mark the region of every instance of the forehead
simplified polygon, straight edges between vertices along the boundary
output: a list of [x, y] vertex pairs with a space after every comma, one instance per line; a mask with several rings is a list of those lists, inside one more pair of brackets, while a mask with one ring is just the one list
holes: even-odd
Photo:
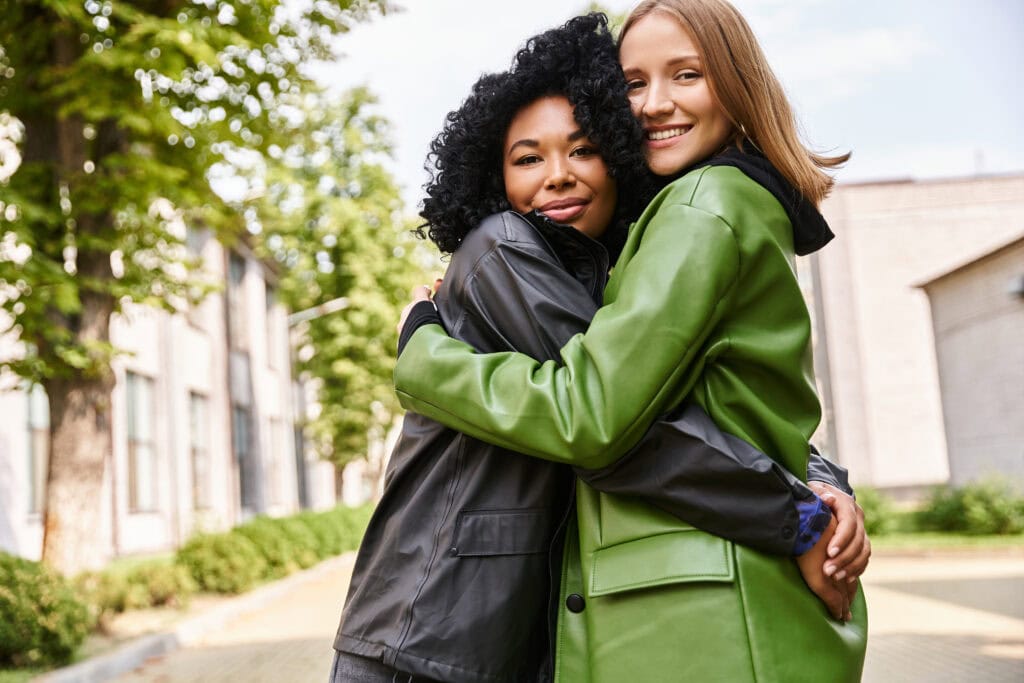
[[696, 42], [686, 28], [676, 17], [661, 11], [654, 11], [635, 22], [626, 33], [621, 42], [620, 49], [620, 59], [624, 70], [647, 64], [686, 57], [697, 56], [699, 52]]
[[537, 139], [548, 136], [566, 136], [578, 130], [579, 126], [573, 115], [573, 107], [566, 96], [544, 96], [521, 108], [515, 115], [510, 123], [506, 136], [506, 146], [522, 138]]

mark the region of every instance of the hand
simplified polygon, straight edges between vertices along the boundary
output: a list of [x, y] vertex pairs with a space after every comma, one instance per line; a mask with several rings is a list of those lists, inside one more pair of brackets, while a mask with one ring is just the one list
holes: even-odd
[[866, 533], [863, 510], [851, 496], [833, 486], [820, 482], [808, 482], [809, 486], [830, 508], [837, 523], [836, 531], [828, 547], [827, 556], [823, 569], [826, 576], [834, 577], [837, 581], [845, 580], [856, 589], [856, 580], [866, 569], [871, 553], [871, 543]]
[[847, 621], [851, 618], [850, 607], [856, 588], [856, 584], [838, 580], [826, 575], [823, 569], [827, 555], [827, 549], [835, 534], [837, 527], [837, 518], [833, 517], [825, 531], [823, 531], [818, 543], [805, 553], [795, 558], [799, 569], [806, 584], [825, 604], [830, 614], [838, 620]]
[[430, 301], [433, 293], [439, 285], [441, 281], [439, 278], [435, 283], [433, 291], [429, 285], [419, 285], [413, 288], [411, 292], [412, 300], [402, 311], [396, 328], [399, 335], [401, 335], [402, 329], [412, 308], [418, 303], [422, 301]]

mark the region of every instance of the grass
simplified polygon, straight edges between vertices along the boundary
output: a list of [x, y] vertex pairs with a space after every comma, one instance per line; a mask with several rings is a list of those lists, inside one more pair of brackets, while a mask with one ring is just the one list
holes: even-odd
[[872, 549], [885, 550], [918, 550], [941, 549], [999, 549], [1018, 548], [1024, 551], [1024, 534], [1000, 535], [977, 535], [949, 532], [923, 531], [899, 531], [892, 533], [871, 535]]
[[0, 668], [0, 683], [25, 683], [34, 677], [47, 671], [49, 669], [41, 668], [13, 669]]

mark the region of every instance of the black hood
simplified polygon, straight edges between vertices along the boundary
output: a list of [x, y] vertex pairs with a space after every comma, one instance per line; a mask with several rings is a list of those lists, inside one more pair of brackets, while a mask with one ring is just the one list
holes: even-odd
[[734, 166], [769, 191], [780, 203], [790, 219], [793, 229], [795, 253], [802, 256], [810, 254], [824, 247], [834, 236], [823, 216], [814, 205], [803, 197], [760, 152], [745, 144], [743, 151], [731, 146], [722, 152], [695, 167], [714, 166]]

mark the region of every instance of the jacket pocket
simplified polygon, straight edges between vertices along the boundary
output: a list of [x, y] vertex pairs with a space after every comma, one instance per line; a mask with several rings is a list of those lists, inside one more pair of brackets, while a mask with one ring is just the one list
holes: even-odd
[[548, 553], [551, 531], [552, 510], [545, 508], [533, 509], [479, 510], [464, 510], [459, 513], [454, 535], [453, 554], [458, 557], [469, 557]]
[[735, 560], [728, 541], [699, 530], [691, 528], [646, 537], [595, 550], [591, 565], [589, 595], [602, 596], [650, 587], [695, 582], [733, 582], [735, 578]]

